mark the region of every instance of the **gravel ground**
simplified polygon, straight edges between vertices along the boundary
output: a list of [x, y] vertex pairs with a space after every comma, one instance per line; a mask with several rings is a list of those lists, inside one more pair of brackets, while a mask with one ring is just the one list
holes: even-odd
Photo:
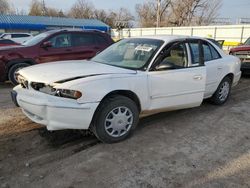
[[201, 107], [159, 114], [142, 119], [132, 137], [123, 142], [110, 145], [100, 143], [96, 138], [84, 132], [72, 131], [64, 131], [48, 132], [42, 127], [28, 120], [22, 113], [20, 109], [14, 107], [10, 100], [9, 93], [12, 87], [8, 84], [0, 85], [0, 187], [64, 188], [100, 187], [105, 188], [130, 187], [160, 187], [164, 188], [169, 187], [220, 188], [250, 188], [250, 78], [243, 78], [238, 86], [233, 89], [231, 98], [225, 105], [220, 107], [212, 105], [205, 101]]

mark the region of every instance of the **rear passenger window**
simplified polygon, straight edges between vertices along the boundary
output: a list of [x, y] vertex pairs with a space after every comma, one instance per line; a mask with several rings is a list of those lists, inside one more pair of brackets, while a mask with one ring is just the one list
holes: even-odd
[[209, 45], [212, 55], [213, 59], [217, 59], [221, 58], [221, 57], [217, 50], [211, 45]]
[[106, 45], [108, 42], [106, 38], [100, 35], [95, 35], [95, 38], [97, 45]]
[[199, 43], [197, 42], [193, 42], [189, 43], [189, 44], [191, 52], [192, 60], [192, 64], [199, 64], [200, 54], [199, 47]]
[[203, 45], [204, 60], [205, 62], [208, 61], [212, 60], [213, 59], [212, 56], [210, 48], [207, 44], [203, 44], [202, 47]]
[[203, 43], [204, 60], [205, 62], [221, 58], [220, 54], [218, 52], [213, 46], [208, 43]]
[[16, 38], [29, 37], [29, 35], [25, 34], [12, 34], [12, 36], [11, 34], [12, 38]]
[[93, 45], [95, 44], [94, 37], [92, 34], [89, 34], [85, 33], [87, 34], [83, 33], [85, 34], [79, 33], [75, 33], [73, 34], [72, 35], [72, 40], [73, 46], [84, 46]]

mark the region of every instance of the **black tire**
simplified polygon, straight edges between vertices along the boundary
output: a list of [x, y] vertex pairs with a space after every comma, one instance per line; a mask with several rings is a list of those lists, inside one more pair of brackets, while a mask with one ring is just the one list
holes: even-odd
[[[211, 102], [216, 105], [221, 105], [225, 103], [228, 99], [229, 96], [231, 92], [232, 81], [230, 77], [225, 77], [221, 82], [218, 87], [216, 91], [210, 99]], [[229, 88], [228, 92], [226, 96], [222, 97], [221, 90], [222, 92], [222, 88], [225, 84], [229, 86]]]
[[8, 74], [8, 78], [13, 85], [17, 85], [18, 83], [17, 79], [16, 81], [16, 77], [15, 75], [17, 71], [25, 67], [30, 66], [30, 64], [24, 63], [19, 63], [17, 64], [16, 64], [12, 66], [11, 67], [9, 70]]
[[[127, 138], [132, 132], [135, 128], [138, 123], [139, 117], [139, 113], [138, 108], [135, 103], [135, 102], [124, 96], [116, 95], [106, 99], [101, 103], [96, 112], [92, 122], [91, 129], [95, 135], [98, 139], [105, 143], [115, 143], [123, 140]], [[117, 137], [115, 134], [116, 132], [113, 133], [114, 136], [110, 135], [115, 129], [118, 129], [122, 127], [128, 130], [121, 130], [117, 131]], [[107, 128], [107, 123], [112, 120], [113, 123], [110, 123], [110, 125], [113, 124], [115, 128], [111, 128]], [[130, 114], [132, 115], [132, 119], [128, 118], [126, 123], [124, 120], [123, 122], [125, 116], [125, 118]], [[114, 114], [117, 116], [110, 115], [116, 112], [118, 110], [117, 114]], [[122, 113], [122, 116], [118, 116], [120, 115], [118, 113]], [[123, 117], [121, 118], [116, 118], [116, 117]], [[119, 136], [119, 133], [121, 133], [121, 136]], [[116, 121], [121, 121], [122, 122], [118, 122]], [[131, 121], [130, 124], [128, 121]], [[111, 116], [111, 120], [110, 117], [108, 116]], [[124, 110], [123, 112], [121, 111]]]

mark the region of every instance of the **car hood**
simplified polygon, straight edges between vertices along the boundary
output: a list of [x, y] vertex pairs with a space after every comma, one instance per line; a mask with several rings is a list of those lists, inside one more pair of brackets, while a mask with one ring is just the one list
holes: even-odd
[[91, 61], [79, 60], [75, 60], [73, 61], [65, 61], [49, 63], [42, 64], [29, 67], [20, 70], [18, 73], [26, 79], [33, 82], [39, 82], [43, 83], [52, 84], [56, 82], [58, 83], [62, 83], [76, 79], [84, 78], [84, 77], [101, 75], [106, 74], [134, 74], [137, 72], [134, 70], [126, 69], [112, 66]]
[[21, 48], [25, 48], [27, 46], [17, 45], [12, 45], [8, 46], [2, 46], [0, 47], [0, 51], [14, 50], [17, 49]]
[[250, 51], [250, 45], [241, 45], [243, 46], [239, 46], [231, 49], [230, 52], [234, 52], [243, 51]]

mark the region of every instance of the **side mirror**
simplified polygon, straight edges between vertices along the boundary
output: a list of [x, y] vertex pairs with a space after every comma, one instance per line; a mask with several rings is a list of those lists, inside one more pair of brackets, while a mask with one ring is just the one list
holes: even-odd
[[45, 41], [47, 42], [43, 42], [41, 46], [43, 48], [47, 48], [52, 47], [52, 43], [49, 41]]
[[161, 63], [160, 65], [156, 66], [155, 70], [159, 71], [168, 70], [175, 69], [176, 68], [175, 65], [174, 65], [170, 63]]

